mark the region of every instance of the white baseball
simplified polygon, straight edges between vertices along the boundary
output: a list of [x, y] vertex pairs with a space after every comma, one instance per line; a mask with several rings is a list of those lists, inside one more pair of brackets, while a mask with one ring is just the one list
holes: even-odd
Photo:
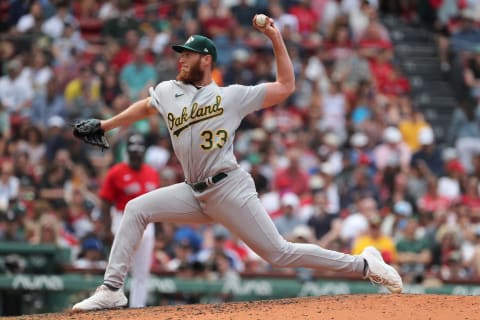
[[266, 26], [267, 25], [268, 17], [266, 15], [262, 14], [258, 14], [255, 19], [255, 23], [257, 26], [262, 28]]

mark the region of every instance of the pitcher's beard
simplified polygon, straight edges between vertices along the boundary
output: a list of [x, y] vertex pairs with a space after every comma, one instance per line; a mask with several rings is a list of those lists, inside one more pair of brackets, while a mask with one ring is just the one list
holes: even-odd
[[195, 85], [199, 83], [203, 80], [204, 74], [204, 73], [200, 68], [200, 61], [199, 61], [190, 67], [189, 71], [186, 71], [180, 70], [176, 78], [176, 80], [184, 82], [186, 84], [190, 84]]

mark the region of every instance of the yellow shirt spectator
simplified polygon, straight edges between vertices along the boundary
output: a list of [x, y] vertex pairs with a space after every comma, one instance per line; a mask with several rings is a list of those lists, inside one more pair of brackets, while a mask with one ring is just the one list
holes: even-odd
[[67, 102], [71, 102], [82, 95], [87, 96], [89, 100], [95, 101], [100, 99], [100, 84], [98, 80], [93, 76], [91, 70], [87, 67], [82, 67], [79, 72], [79, 76], [68, 83], [66, 87], [64, 95]]
[[406, 144], [409, 146], [411, 151], [413, 152], [417, 151], [420, 147], [420, 143], [418, 139], [419, 133], [422, 128], [429, 127], [429, 125], [424, 119], [423, 115], [417, 111], [413, 111], [413, 115], [404, 119], [399, 123], [398, 127]]
[[353, 245], [352, 252], [353, 255], [357, 255], [361, 253], [365, 248], [369, 246], [373, 246], [381, 252], [382, 256], [387, 263], [391, 263], [396, 261], [397, 257], [397, 253], [394, 241], [393, 242], [392, 238], [384, 235], [380, 235], [375, 237], [368, 234], [369, 235], [364, 235], [357, 238]]

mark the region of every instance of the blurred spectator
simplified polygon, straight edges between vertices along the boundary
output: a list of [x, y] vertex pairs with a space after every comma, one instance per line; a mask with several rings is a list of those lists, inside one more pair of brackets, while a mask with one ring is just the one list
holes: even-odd
[[[68, 75], [62, 76], [57, 73], [61, 71], [68, 72], [67, 70], [63, 70], [64, 68], [69, 69], [70, 72], [74, 71], [75, 75], [78, 67], [78, 60], [83, 53], [88, 49], [88, 44], [83, 38], [77, 25], [67, 21], [64, 25], [62, 34], [53, 40], [51, 51], [53, 55], [55, 64], [57, 65], [56, 72], [57, 76], [63, 79], [63, 77], [69, 80]], [[62, 85], [63, 81], [61, 81]]]
[[28, 157], [31, 163], [38, 166], [42, 166], [45, 160], [46, 152], [46, 148], [43, 142], [44, 140], [43, 133], [41, 129], [37, 127], [33, 126], [25, 127], [21, 135], [17, 147], [17, 152], [24, 152], [28, 153]]
[[330, 176], [335, 176], [341, 172], [343, 168], [343, 156], [341, 151], [340, 153], [341, 142], [339, 136], [332, 132], [328, 132], [323, 135], [323, 144], [319, 147], [318, 152], [319, 158], [322, 163], [320, 168], [320, 172], [325, 175]]
[[154, 85], [156, 81], [156, 72], [152, 65], [145, 60], [146, 50], [139, 48], [137, 48], [134, 53], [132, 62], [125, 65], [120, 72], [120, 78], [121, 84], [125, 92], [131, 101], [133, 101], [148, 95], [148, 88]]
[[173, 244], [174, 248], [174, 255], [172, 259], [168, 261], [164, 267], [168, 271], [177, 271], [183, 266], [193, 263], [194, 259], [194, 254], [192, 246], [188, 238], [185, 238], [181, 241], [176, 242]]
[[77, 258], [73, 263], [74, 267], [82, 269], [103, 269], [106, 267], [107, 263], [102, 242], [98, 239], [93, 235], [87, 235], [81, 242], [81, 250]]
[[325, 192], [320, 189], [313, 192], [313, 202], [309, 209], [309, 217], [306, 223], [314, 232], [314, 236], [317, 240], [321, 240], [331, 229], [331, 225], [333, 220], [338, 216], [329, 214], [325, 211], [325, 207], [327, 203], [327, 198]]
[[424, 280], [426, 271], [432, 260], [432, 254], [429, 241], [419, 233], [420, 229], [418, 222], [414, 219], [410, 218], [408, 221], [404, 229], [402, 238], [398, 240], [396, 244], [397, 254], [397, 262], [404, 277], [404, 281], [408, 283], [420, 283]]
[[357, 237], [367, 232], [369, 225], [369, 220], [378, 215], [378, 211], [377, 204], [374, 198], [365, 196], [356, 201], [354, 211], [344, 218], [342, 222], [339, 236], [345, 243], [351, 246]]
[[444, 172], [444, 165], [442, 157], [440, 150], [435, 143], [433, 130], [429, 127], [423, 127], [419, 132], [418, 138], [420, 145], [420, 150], [412, 154], [411, 165], [413, 167], [417, 167], [420, 162], [424, 163], [428, 168], [429, 171], [438, 177], [442, 176]]
[[448, 135], [448, 142], [450, 145], [454, 145], [458, 153], [459, 158], [466, 171], [470, 173], [472, 169], [472, 157], [476, 154], [480, 154], [480, 129], [477, 124], [480, 119], [480, 103], [472, 111], [466, 110], [457, 107], [453, 112]]
[[[398, 125], [398, 128], [402, 134], [403, 139], [409, 147], [412, 152], [416, 152], [421, 147], [420, 136], [420, 131], [424, 128], [429, 127], [429, 124], [425, 121], [424, 116], [419, 110], [407, 110]], [[425, 135], [423, 138], [428, 140], [428, 133], [422, 133]]]
[[47, 84], [54, 75], [51, 66], [50, 62], [50, 58], [46, 51], [40, 49], [36, 49], [32, 54], [31, 61], [32, 59], [32, 63], [31, 67], [27, 67], [24, 72], [31, 78], [33, 88], [35, 95], [45, 93], [47, 86]]
[[[115, 70], [119, 72], [128, 64], [132, 62], [135, 58], [136, 52], [140, 49], [145, 49], [140, 46], [140, 35], [138, 30], [134, 29], [127, 29], [124, 35], [125, 41], [121, 42], [121, 47], [111, 58], [111, 65]], [[154, 58], [152, 54], [147, 50], [143, 52], [145, 61], [150, 64], [154, 63]]]
[[289, 235], [289, 234], [295, 227], [304, 223], [305, 222], [301, 219], [299, 209], [300, 201], [297, 195], [293, 193], [285, 193], [281, 198], [281, 207], [278, 213], [272, 216], [276, 227], [280, 234], [285, 237]]
[[274, 189], [278, 191], [281, 194], [288, 192], [293, 192], [298, 196], [302, 196], [308, 189], [308, 175], [305, 171], [300, 168], [299, 163], [299, 158], [300, 154], [298, 149], [292, 147], [287, 153], [288, 160], [288, 164], [286, 168], [282, 168], [275, 174]]
[[21, 16], [16, 25], [14, 31], [21, 33], [35, 33], [41, 30], [42, 23], [44, 22], [44, 15], [42, 7], [39, 1], [33, 1], [30, 7], [29, 12]]
[[465, 171], [461, 163], [457, 160], [450, 160], [446, 165], [445, 175], [441, 176], [438, 181], [438, 192], [439, 196], [443, 196], [447, 198], [451, 201], [456, 201], [459, 199], [461, 191], [461, 183], [465, 175]]
[[337, 215], [340, 211], [340, 196], [338, 187], [335, 178], [337, 173], [335, 173], [334, 168], [330, 163], [323, 163], [320, 167], [320, 176], [322, 180], [323, 186], [321, 187], [325, 192], [327, 199], [327, 201], [325, 205], [325, 209], [328, 214], [333, 215]]
[[439, 226], [432, 249], [432, 264], [440, 277], [444, 279], [458, 278], [462, 276], [460, 244], [460, 235], [457, 229], [448, 225], [444, 224]]
[[220, 225], [213, 225], [213, 242], [208, 246], [206, 246], [195, 255], [195, 260], [207, 266], [211, 266], [214, 264], [217, 257], [219, 255], [225, 256], [231, 269], [238, 272], [243, 271], [244, 265], [242, 261], [237, 252], [227, 247], [227, 241], [230, 237], [230, 233], [227, 229]]
[[410, 164], [411, 157], [411, 153], [410, 149], [403, 140], [400, 131], [395, 127], [391, 126], [386, 128], [383, 132], [383, 143], [378, 145], [374, 150], [375, 162], [377, 169], [382, 170], [388, 165], [398, 164], [403, 170], [407, 170]]
[[468, 59], [465, 64], [463, 72], [464, 77], [464, 81], [468, 88], [472, 97], [476, 99], [477, 103], [480, 103], [480, 45], [478, 45], [474, 48], [474, 52], [473, 56]]
[[368, 230], [366, 234], [358, 236], [354, 241], [352, 248], [352, 254], [356, 255], [361, 253], [365, 248], [369, 246], [373, 246], [379, 250], [383, 257], [384, 261], [390, 264], [395, 263], [397, 259], [397, 253], [394, 241], [391, 237], [386, 235], [382, 234], [380, 226], [382, 222], [381, 217], [377, 215], [369, 218], [369, 225]]
[[417, 206], [419, 210], [420, 215], [427, 214], [431, 214], [437, 212], [445, 212], [448, 208], [451, 201], [448, 197], [440, 195], [438, 192], [438, 179], [432, 176], [427, 179], [427, 189], [425, 193], [418, 199]]
[[47, 129], [48, 125], [50, 119], [57, 119], [55, 117], [65, 118], [67, 111], [64, 97], [59, 88], [59, 84], [57, 79], [53, 77], [48, 80], [45, 92], [38, 93], [34, 96], [30, 113], [30, 121], [44, 130]]
[[364, 197], [373, 198], [375, 202], [380, 200], [379, 188], [375, 185], [371, 178], [367, 169], [362, 166], [355, 168], [350, 179], [344, 187], [344, 190], [341, 191], [341, 208], [348, 208]]
[[382, 233], [392, 237], [395, 241], [404, 234], [405, 230], [408, 220], [412, 218], [413, 214], [413, 209], [411, 205], [408, 201], [404, 200], [399, 200], [394, 202], [392, 207], [388, 214], [384, 215], [382, 222], [381, 229]]
[[79, 75], [68, 83], [65, 89], [65, 99], [67, 103], [68, 117], [70, 119], [81, 119], [94, 117], [98, 115], [101, 109], [100, 90], [100, 81], [93, 73], [90, 66], [82, 66], [79, 71]]
[[67, 1], [62, 0], [57, 2], [55, 6], [56, 10], [55, 14], [44, 22], [41, 27], [42, 32], [47, 35], [51, 38], [56, 39], [61, 37], [64, 33], [64, 29], [66, 24], [73, 25], [77, 25], [78, 23], [73, 15], [69, 13], [69, 5]]
[[0, 78], [0, 103], [2, 108], [10, 115], [25, 116], [29, 107], [30, 108], [34, 92], [32, 84], [29, 78], [21, 76], [23, 68], [21, 60], [18, 57], [8, 62], [6, 68], [8, 74]]
[[450, 48], [455, 52], [466, 51], [470, 51], [479, 43], [480, 39], [480, 30], [476, 24], [478, 18], [473, 10], [466, 8], [461, 11], [460, 15], [461, 19], [457, 28], [451, 35], [450, 40]]
[[20, 182], [18, 177], [14, 176], [14, 167], [12, 161], [3, 161], [1, 165], [0, 172], [0, 212], [3, 212], [4, 215], [9, 210], [14, 209], [9, 206], [18, 199]]
[[302, 0], [297, 2], [292, 6], [288, 10], [288, 12], [296, 17], [298, 21], [298, 30], [301, 35], [306, 35], [316, 31], [318, 28], [318, 24], [319, 18], [316, 13], [312, 8], [312, 0]]
[[127, 32], [130, 30], [138, 30], [139, 25], [137, 19], [134, 18], [131, 2], [130, 0], [120, 0], [116, 1], [109, 1], [104, 5], [113, 5], [113, 10], [108, 8], [111, 12], [107, 13], [107, 8], [104, 7], [100, 9], [102, 14], [99, 16], [107, 21], [103, 24], [102, 33], [104, 36], [111, 37], [117, 40], [121, 40], [124, 36], [128, 39]]

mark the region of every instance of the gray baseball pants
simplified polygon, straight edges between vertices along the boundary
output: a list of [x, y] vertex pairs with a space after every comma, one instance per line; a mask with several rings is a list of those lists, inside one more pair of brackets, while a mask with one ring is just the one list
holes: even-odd
[[118, 232], [114, 240], [104, 279], [105, 283], [113, 287], [122, 288], [130, 266], [130, 260], [139, 244], [145, 228], [150, 222], [173, 222], [181, 224], [197, 223], [201, 224], [216, 223], [222, 224], [241, 239], [260, 256], [272, 265], [279, 267], [305, 267], [315, 269], [362, 274], [364, 266], [364, 260], [360, 257], [324, 249], [314, 244], [294, 243], [288, 242], [280, 235], [271, 219], [258, 198], [252, 177], [241, 168], [229, 172], [227, 177], [201, 193], [194, 192], [188, 184], [180, 183], [155, 190], [129, 201], [125, 209], [123, 218]]

